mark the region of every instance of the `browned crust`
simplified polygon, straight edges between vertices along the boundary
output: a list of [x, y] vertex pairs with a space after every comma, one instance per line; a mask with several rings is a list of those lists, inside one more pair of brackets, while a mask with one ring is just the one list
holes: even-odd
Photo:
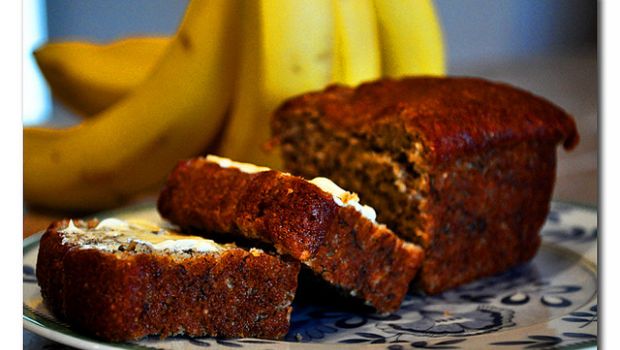
[[555, 178], [555, 143], [525, 143], [506, 149], [497, 149], [484, 154], [461, 158], [459, 163], [453, 163], [432, 169], [428, 174], [427, 189], [429, 196], [420, 209], [425, 218], [423, 231], [427, 233], [426, 256], [420, 276], [420, 284], [427, 293], [436, 293], [481, 277], [492, 275], [529, 260], [534, 257], [540, 244], [539, 231], [547, 216]]
[[135, 340], [150, 335], [165, 337], [178, 334], [196, 336], [282, 338], [288, 332], [291, 307], [297, 285], [299, 266], [297, 262], [285, 261], [265, 253], [249, 252], [235, 247], [220, 254], [199, 254], [184, 258], [163, 254], [124, 253], [109, 253], [94, 249], [82, 249], [74, 245], [62, 244], [62, 235], [56, 231], [66, 225], [65, 221], [52, 224], [41, 239], [37, 264], [37, 276], [44, 302], [56, 316], [86, 333], [111, 341]]
[[401, 240], [385, 227], [374, 224], [351, 207], [340, 207], [333, 201], [332, 197], [304, 179], [272, 171], [248, 174], [234, 168], [223, 168], [202, 158], [196, 158], [179, 164], [170, 176], [158, 200], [158, 210], [163, 217], [184, 228], [214, 231], [225, 234], [232, 233], [272, 244], [280, 254], [287, 254], [307, 265], [317, 274], [327, 281], [360, 298], [381, 312], [389, 312], [397, 310], [421, 261], [422, 255], [421, 249]]
[[[503, 271], [532, 258], [540, 244], [539, 231], [547, 215], [555, 177], [555, 148], [559, 142], [572, 149], [579, 140], [574, 121], [563, 111], [545, 100], [510, 86], [472, 78], [422, 78], [379, 81], [362, 85], [356, 89], [337, 86], [291, 99], [275, 113], [272, 125], [275, 136], [281, 143], [285, 166], [292, 173], [307, 177], [324, 176], [332, 178], [343, 186], [359, 193], [361, 198], [377, 209], [378, 220], [384, 222], [399, 235], [422, 245], [425, 250], [425, 258], [418, 280], [427, 293], [436, 293], [469, 281]], [[398, 211], [409, 215], [392, 216], [389, 204], [401, 206]], [[397, 174], [406, 174], [402, 179], [410, 179], [396, 186]], [[387, 195], [389, 199], [377, 198], [376, 191]]]
[[320, 115], [322, 122], [331, 128], [366, 136], [374, 134], [379, 126], [387, 124], [400, 125], [407, 134], [420, 136], [428, 149], [427, 162], [440, 163], [460, 156], [535, 139], [564, 144], [568, 150], [577, 145], [579, 139], [574, 120], [564, 111], [547, 100], [507, 84], [488, 81], [483, 79], [464, 77], [407, 77], [399, 80], [385, 79], [363, 84], [355, 88], [333, 85], [320, 92], [309, 93], [287, 100], [275, 113], [272, 126], [276, 140], [285, 130], [280, 127], [283, 118], [304, 118], [310, 115]]
[[332, 223], [324, 241], [313, 258], [303, 262], [326, 281], [335, 285], [364, 300], [381, 312], [392, 312], [398, 309], [408, 289], [409, 284], [422, 262], [423, 255], [421, 248], [410, 243], [406, 243], [385, 228], [379, 228], [367, 220], [360, 220], [360, 215], [356, 210], [342, 210]]

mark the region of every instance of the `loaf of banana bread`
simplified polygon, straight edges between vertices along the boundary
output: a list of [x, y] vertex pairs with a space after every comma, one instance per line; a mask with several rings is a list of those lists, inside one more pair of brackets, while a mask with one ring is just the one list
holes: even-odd
[[309, 180], [265, 168], [213, 156], [180, 162], [171, 174], [158, 199], [158, 208], [160, 215], [186, 230], [192, 230], [205, 233], [214, 232], [229, 235], [235, 235], [264, 242], [275, 248], [278, 253], [290, 256], [300, 261], [322, 279], [382, 312], [390, 312], [398, 309], [421, 262], [422, 252], [420, 248], [397, 237], [385, 226], [375, 222], [375, 211], [370, 207], [361, 205], [356, 195], [345, 191], [326, 178]]
[[158, 335], [163, 338], [171, 335], [238, 337], [281, 338], [288, 332], [291, 310], [291, 304], [295, 294], [300, 266], [298, 262], [279, 258], [257, 249], [245, 250], [230, 244], [222, 245], [203, 238], [175, 234], [148, 223], [108, 219], [99, 222], [95, 220], [89, 222], [68, 220], [52, 223], [41, 239], [36, 272], [44, 302], [55, 316], [85, 333], [110, 341], [136, 340], [149, 335]]
[[565, 112], [544, 99], [509, 85], [473, 78], [408, 77], [398, 80], [387, 79], [363, 84], [355, 88], [337, 85], [289, 99], [273, 114], [272, 127], [275, 143], [279, 143], [286, 170], [304, 177], [325, 176], [359, 194], [362, 200], [377, 209], [378, 219], [400, 236], [423, 247], [425, 259], [417, 281], [427, 293], [436, 293], [480, 277], [497, 273], [533, 258], [540, 243], [539, 231], [547, 215], [555, 178], [556, 146], [561, 143], [569, 150], [579, 142], [574, 120]]

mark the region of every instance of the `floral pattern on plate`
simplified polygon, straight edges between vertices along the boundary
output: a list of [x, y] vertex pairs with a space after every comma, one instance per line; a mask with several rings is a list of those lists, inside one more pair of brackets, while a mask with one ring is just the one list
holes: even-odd
[[[145, 349], [243, 348], [256, 349], [285, 349], [306, 348], [309, 344], [357, 348], [361, 346], [391, 350], [416, 348], [429, 349], [494, 348], [518, 348], [537, 349], [570, 345], [594, 345], [597, 339], [598, 308], [597, 303], [597, 210], [564, 203], [554, 203], [542, 232], [543, 244], [538, 254], [531, 262], [512, 269], [502, 274], [477, 281], [434, 296], [413, 292], [408, 295], [398, 312], [388, 315], [374, 314], [371, 310], [318, 301], [297, 301], [292, 315], [290, 332], [283, 341], [255, 339], [228, 339], [172, 337], [163, 341], [153, 336], [134, 343], [112, 344], [104, 343], [75, 332], [67, 325], [56, 320], [43, 305], [36, 281], [35, 271], [38, 236], [24, 241], [24, 324], [27, 329], [65, 344], [83, 348], [108, 348], [115, 347]], [[156, 210], [150, 205], [115, 212], [115, 216], [137, 216], [157, 218]]]

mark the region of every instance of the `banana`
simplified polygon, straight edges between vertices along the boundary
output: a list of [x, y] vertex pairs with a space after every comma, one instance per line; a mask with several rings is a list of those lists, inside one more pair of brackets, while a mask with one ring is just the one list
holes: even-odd
[[239, 73], [236, 85], [235, 95], [230, 118], [220, 145], [218, 153], [226, 157], [240, 161], [266, 165], [274, 165], [268, 154], [261, 149], [260, 141], [264, 141], [266, 132], [264, 128], [268, 123], [268, 110], [262, 98], [260, 87], [260, 81], [261, 77], [259, 64], [260, 60], [260, 23], [258, 1], [246, 1], [242, 10], [245, 14], [242, 33], [244, 40], [241, 44]]
[[[261, 148], [269, 139], [269, 116], [284, 99], [337, 82], [353, 85], [385, 75], [396, 76], [407, 74], [444, 74], [445, 68], [441, 31], [430, 0], [192, 0], [179, 29], [173, 38], [132, 38], [103, 46], [74, 43], [52, 44], [42, 47], [35, 55], [52, 87], [65, 103], [84, 114], [95, 114], [78, 126], [66, 129], [25, 128], [24, 133], [24, 195], [27, 203], [60, 209], [93, 210], [111, 207], [140, 192], [160, 183], [178, 159], [196, 155], [215, 139], [217, 132], [225, 131], [217, 153], [230, 158], [281, 169], [280, 159], [275, 152], [267, 153]], [[229, 122], [223, 123], [228, 107], [232, 107]], [[236, 66], [238, 45], [241, 49], [240, 66]]]
[[245, 17], [247, 21], [251, 16], [259, 19], [258, 28], [249, 34], [256, 43], [248, 44], [247, 53], [243, 59], [241, 78], [238, 84], [237, 99], [233, 108], [233, 113], [219, 152], [226, 157], [267, 166], [277, 169], [281, 169], [281, 161], [277, 152], [266, 153], [262, 148], [270, 137], [269, 121], [271, 113], [285, 98], [311, 90], [319, 89], [334, 81], [335, 41], [333, 8], [330, 0], [258, 0], [258, 7], [251, 6], [253, 13]]
[[374, 0], [379, 28], [383, 69], [383, 74], [387, 76], [418, 75], [422, 74], [435, 75], [445, 75], [445, 55], [442, 38], [441, 28], [433, 6], [432, 0]]
[[356, 85], [363, 82], [376, 79], [381, 76], [381, 59], [377, 26], [377, 21], [372, 0], [333, 0], [336, 26], [336, 46], [335, 81], [350, 85]]
[[333, 80], [334, 44], [335, 40], [333, 11], [330, 0], [260, 0], [262, 59], [261, 66], [264, 97], [269, 106], [274, 106], [278, 104], [285, 98], [312, 90], [322, 88]]
[[106, 44], [97, 44], [79, 41], [46, 43], [34, 51], [34, 56], [54, 96], [76, 113], [85, 117], [95, 115], [119, 100], [143, 81], [151, 71], [171, 41], [169, 37], [132, 37]]
[[24, 198], [29, 204], [68, 210], [97, 210], [114, 206], [143, 190], [160, 184], [179, 159], [196, 155], [210, 142], [219, 130], [231, 100], [235, 75], [237, 31], [240, 21], [236, 14], [240, 0], [192, 0], [189, 5], [179, 29], [152, 73], [133, 91], [108, 109], [74, 127], [61, 129], [24, 128]]

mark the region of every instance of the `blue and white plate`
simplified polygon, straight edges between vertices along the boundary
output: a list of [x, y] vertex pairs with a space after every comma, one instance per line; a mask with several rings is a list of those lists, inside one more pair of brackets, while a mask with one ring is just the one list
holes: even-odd
[[[596, 344], [598, 315], [597, 296], [597, 210], [570, 204], [554, 203], [542, 232], [543, 243], [536, 257], [531, 262], [499, 275], [477, 281], [435, 296], [429, 296], [413, 293], [408, 295], [397, 313], [387, 316], [383, 316], [364, 311], [353, 311], [344, 307], [309, 304], [294, 304], [291, 329], [284, 341], [253, 339], [227, 339], [174, 337], [164, 340], [153, 337], [136, 342], [119, 344], [105, 343], [76, 332], [69, 326], [55, 319], [43, 304], [34, 271], [40, 234], [24, 240], [23, 293], [24, 327], [32, 332], [61, 343], [84, 349], [106, 349], [117, 348], [140, 349], [184, 349], [217, 348], [278, 349], [334, 348], [411, 349], [459, 349], [463, 348], [532, 349], [554, 348], [566, 346], [588, 347]], [[142, 217], [146, 219], [159, 220], [156, 210], [152, 204], [114, 212], [117, 217]]]

